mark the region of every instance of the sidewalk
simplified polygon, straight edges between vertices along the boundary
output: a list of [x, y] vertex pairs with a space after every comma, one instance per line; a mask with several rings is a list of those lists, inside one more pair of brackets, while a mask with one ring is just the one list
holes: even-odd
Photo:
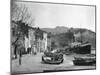
[[[12, 61], [12, 72], [18, 72], [19, 73], [35, 72], [36, 71], [36, 69], [39, 70], [38, 66], [39, 66], [39, 63], [41, 63], [41, 55], [40, 54], [37, 54], [37, 55], [25, 55], [22, 57], [22, 62], [21, 63], [22, 63], [22, 65], [19, 65], [19, 62], [18, 59]], [[38, 68], [38, 69], [37, 69]]]

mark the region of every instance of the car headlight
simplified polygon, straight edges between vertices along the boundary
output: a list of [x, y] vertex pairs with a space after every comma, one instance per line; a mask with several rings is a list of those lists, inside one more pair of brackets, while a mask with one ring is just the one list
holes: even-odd
[[44, 57], [44, 60], [51, 60], [51, 58], [49, 57]]

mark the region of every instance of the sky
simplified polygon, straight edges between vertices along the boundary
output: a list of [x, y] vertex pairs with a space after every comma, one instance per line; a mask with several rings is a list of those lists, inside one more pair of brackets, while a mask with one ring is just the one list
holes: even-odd
[[18, 2], [18, 4], [24, 4], [27, 8], [28, 6], [28, 10], [31, 14], [31, 17], [34, 18], [34, 24], [31, 25], [33, 25], [32, 27], [48, 28], [55, 28], [56, 26], [60, 26], [77, 28], [85, 28], [90, 30], [95, 31], [95, 7], [93, 6], [84, 6], [74, 5], [70, 5], [64, 4], [66, 5], [60, 4], [54, 4], [42, 3], [26, 2]]

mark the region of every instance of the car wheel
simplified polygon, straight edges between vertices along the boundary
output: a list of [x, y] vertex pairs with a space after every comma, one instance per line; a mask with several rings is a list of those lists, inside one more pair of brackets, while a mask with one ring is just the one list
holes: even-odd
[[65, 59], [62, 59], [61, 63], [63, 63], [63, 60]]
[[42, 61], [44, 61], [43, 56], [42, 57]]

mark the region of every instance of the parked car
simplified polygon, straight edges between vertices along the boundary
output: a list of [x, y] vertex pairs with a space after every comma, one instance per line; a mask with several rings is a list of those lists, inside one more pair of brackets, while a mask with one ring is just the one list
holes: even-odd
[[61, 53], [59, 53], [53, 50], [53, 51], [44, 52], [44, 55], [42, 56], [42, 60], [44, 63], [51, 64], [58, 64], [62, 63], [64, 59], [63, 58], [63, 54]]
[[74, 65], [86, 66], [91, 65], [95, 65], [96, 63], [96, 59], [94, 54], [94, 56], [90, 54], [91, 55], [88, 55], [84, 57], [74, 57], [73, 64], [74, 62]]

